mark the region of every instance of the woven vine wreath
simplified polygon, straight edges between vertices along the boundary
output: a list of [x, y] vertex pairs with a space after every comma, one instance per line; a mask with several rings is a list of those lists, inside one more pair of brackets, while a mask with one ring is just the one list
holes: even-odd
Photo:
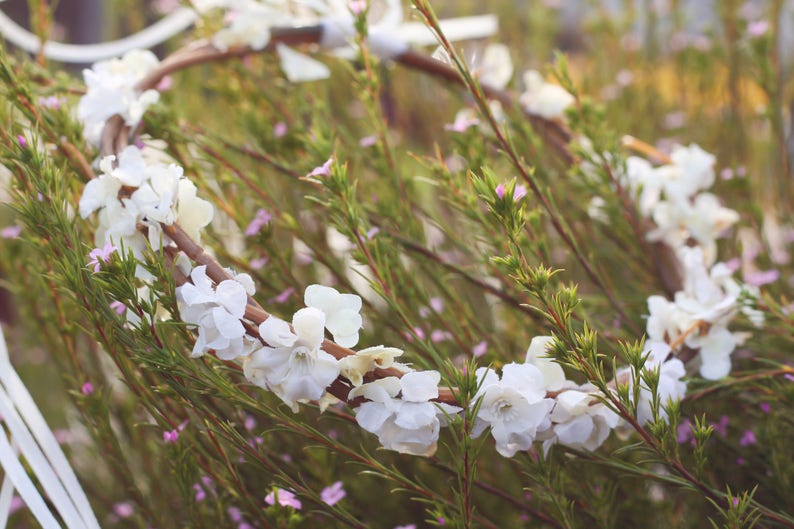
[[[144, 110], [159, 99], [156, 88], [168, 74], [199, 64], [234, 59], [258, 52], [270, 52], [285, 45], [318, 44], [327, 50], [359, 42], [364, 52], [469, 88], [481, 100], [496, 100], [507, 109], [518, 105], [565, 164], [578, 162], [566, 144], [573, 138], [565, 124], [565, 109], [576, 102], [562, 87], [547, 83], [534, 73], [527, 76], [527, 90], [521, 97], [478, 83], [459, 60], [428, 9], [421, 2], [417, 7], [457, 66], [453, 66], [412, 50], [387, 32], [366, 33], [365, 10], [344, 21], [329, 19], [308, 27], [237, 27], [234, 21], [212, 40], [191, 43], [159, 63], [149, 52], [132, 51], [122, 58], [99, 63], [85, 73], [88, 90], [78, 106], [87, 139], [101, 147], [100, 175], [87, 184], [78, 208], [84, 218], [98, 211], [100, 224], [93, 261], [98, 267], [119, 246], [141, 258], [150, 247], [163, 252], [171, 262], [183, 321], [199, 332], [192, 356], [212, 353], [224, 361], [241, 360], [246, 379], [278, 396], [296, 412], [302, 402], [319, 402], [321, 409], [340, 400], [355, 408], [358, 425], [377, 435], [384, 448], [427, 457], [435, 452], [440, 428], [468, 408], [476, 421], [475, 436], [489, 429], [501, 454], [509, 457], [541, 440], [546, 449], [556, 442], [588, 451], [598, 448], [615, 428], [638, 430], [653, 418], [665, 417], [664, 405], [685, 395], [684, 361], [699, 357], [702, 376], [715, 380], [730, 373], [730, 354], [743, 337], [728, 330], [729, 322], [741, 311], [762, 324], [751, 304], [758, 291], [734, 281], [726, 265], [715, 262], [715, 239], [739, 218], [705, 190], [714, 182], [714, 158], [696, 146], [676, 147], [668, 157], [629, 137], [627, 147], [646, 152], [659, 166], [638, 157], [630, 157], [624, 171], [614, 179], [643, 215], [647, 238], [655, 243], [655, 251], [676, 263], [677, 272], [664, 278], [673, 298], [650, 296], [647, 340], [640, 363], [618, 370], [609, 383], [591, 372], [593, 382], [581, 386], [567, 379], [558, 359], [570, 346], [548, 335], [533, 339], [525, 362], [503, 365], [501, 377], [491, 368], [477, 368], [478, 391], [464, 402], [455, 387], [440, 386], [439, 371], [417, 371], [395, 361], [404, 351], [380, 345], [355, 351], [361, 324], [361, 298], [319, 285], [310, 285], [304, 294], [307, 307], [296, 312], [290, 323], [270, 314], [254, 298], [254, 282], [245, 274], [236, 275], [206, 253], [198, 242], [200, 230], [212, 220], [212, 205], [197, 196], [197, 189], [176, 165], [147, 163], [132, 141]], [[522, 185], [493, 188], [490, 200], [516, 204], [526, 192]], [[307, 176], [308, 180], [338, 177], [339, 165], [330, 160]], [[550, 211], [549, 205], [530, 173], [521, 174], [533, 195]], [[508, 145], [489, 107], [482, 105], [499, 143]], [[550, 216], [561, 238], [576, 251], [564, 227]], [[139, 279], [156, 280], [140, 266]], [[633, 411], [619, 397], [620, 391], [629, 396]], [[549, 312], [550, 320], [561, 322], [561, 315]], [[325, 339], [326, 328], [335, 340]]]

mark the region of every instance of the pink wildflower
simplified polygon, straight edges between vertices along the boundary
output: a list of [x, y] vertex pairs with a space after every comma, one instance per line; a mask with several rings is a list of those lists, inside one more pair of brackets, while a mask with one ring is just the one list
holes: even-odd
[[321, 176], [322, 177], [329, 176], [331, 173], [330, 167], [333, 162], [333, 157], [331, 157], [321, 166], [316, 167], [306, 176], [311, 177]]
[[333, 484], [323, 489], [320, 495], [322, 501], [330, 506], [334, 505], [346, 496], [346, 492], [343, 488], [343, 483], [340, 481], [338, 481]]
[[292, 492], [282, 489], [276, 489], [270, 492], [265, 498], [265, 502], [270, 505], [275, 505], [277, 501], [280, 506], [291, 507], [299, 511], [302, 507], [302, 504]]
[[14, 239], [18, 238], [22, 231], [22, 227], [17, 225], [13, 225], [7, 227], [0, 230], [0, 237], [7, 239]]
[[261, 208], [256, 213], [253, 219], [246, 228], [245, 233], [246, 236], [251, 236], [255, 235], [260, 232], [263, 227], [269, 223], [273, 216], [265, 209]]
[[117, 300], [110, 303], [109, 308], [110, 308], [115, 311], [118, 315], [122, 315], [126, 312], [127, 308], [125, 304], [122, 302]]
[[103, 248], [96, 248], [91, 251], [89, 255], [91, 259], [87, 266], [93, 265], [93, 271], [97, 273], [100, 269], [100, 262], [108, 262], [112, 253], [117, 249], [111, 242], [107, 242]]
[[81, 392], [86, 396], [90, 395], [94, 392], [94, 388], [91, 382], [85, 382], [81, 388]]
[[483, 340], [474, 346], [472, 350], [472, 354], [477, 358], [479, 358], [486, 354], [488, 347], [487, 341]]
[[179, 436], [179, 432], [178, 428], [173, 430], [163, 432], [163, 439], [165, 443], [177, 443]]
[[288, 126], [284, 121], [279, 121], [274, 125], [273, 130], [273, 134], [275, 138], [280, 138], [286, 135], [288, 131]]

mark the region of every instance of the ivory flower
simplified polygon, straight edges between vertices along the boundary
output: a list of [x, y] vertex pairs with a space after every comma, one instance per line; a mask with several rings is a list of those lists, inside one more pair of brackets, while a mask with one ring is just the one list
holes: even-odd
[[135, 89], [135, 84], [157, 67], [159, 62], [155, 55], [149, 51], [136, 49], [128, 52], [121, 58], [116, 58], [94, 64], [91, 69], [84, 70], [83, 74], [86, 85], [86, 93], [79, 102], [77, 110], [78, 118], [84, 123], [84, 135], [89, 143], [98, 145], [105, 122], [114, 115], [119, 114], [128, 126], [136, 126], [146, 109], [159, 100], [159, 93], [155, 90], [147, 90], [141, 93]]
[[224, 360], [230, 360], [248, 354], [254, 345], [253, 340], [247, 337], [241, 321], [247, 304], [248, 292], [240, 282], [233, 280], [226, 280], [214, 286], [211, 279], [206, 275], [206, 265], [195, 267], [190, 275], [192, 283], [187, 283], [177, 288], [177, 298], [182, 304], [180, 311], [182, 320], [189, 324], [196, 325], [198, 329], [198, 337], [192, 353], [193, 357], [203, 356], [208, 350], [215, 350], [218, 357]]
[[476, 375], [481, 384], [477, 397], [482, 399], [472, 436], [477, 437], [489, 426], [499, 453], [506, 457], [513, 457], [516, 452], [529, 449], [534, 441], [537, 433], [547, 429], [551, 426], [549, 414], [554, 403], [552, 399], [546, 398], [544, 376], [535, 365], [511, 363], [503, 367], [501, 380], [493, 370], [486, 368], [478, 368]]
[[354, 347], [360, 338], [358, 332], [362, 325], [362, 319], [359, 313], [363, 302], [359, 296], [352, 294], [343, 294], [330, 287], [315, 284], [307, 287], [304, 296], [304, 302], [309, 307], [313, 307], [321, 311], [325, 316], [325, 326], [332, 334], [335, 342], [344, 347]]
[[299, 410], [298, 403], [321, 399], [326, 393], [326, 389], [339, 375], [338, 361], [331, 355], [320, 348], [323, 341], [325, 315], [319, 309], [308, 307], [298, 311], [293, 315], [292, 325], [294, 332], [285, 321], [272, 317], [260, 324], [259, 331], [261, 337], [268, 345], [253, 352], [244, 362], [244, 372], [247, 379], [255, 384], [273, 391], [295, 412]]
[[525, 91], [520, 95], [520, 103], [527, 112], [549, 119], [564, 119], [566, 109], [575, 102], [575, 97], [558, 85], [546, 82], [538, 71], [530, 70], [524, 74]]
[[425, 456], [431, 456], [436, 450], [440, 428], [445, 421], [445, 414], [453, 414], [459, 412], [460, 408], [430, 401], [438, 396], [439, 373], [435, 371], [423, 371], [404, 374], [402, 378], [388, 377], [354, 388], [350, 394], [350, 398], [363, 397], [367, 399], [356, 411], [356, 420], [362, 428], [377, 435], [383, 447], [403, 453]]

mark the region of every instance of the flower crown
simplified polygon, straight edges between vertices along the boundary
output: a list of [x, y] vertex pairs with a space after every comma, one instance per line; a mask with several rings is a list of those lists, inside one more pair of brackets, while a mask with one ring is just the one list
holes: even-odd
[[[363, 323], [361, 298], [323, 285], [311, 285], [304, 290], [304, 306], [287, 321], [270, 314], [254, 299], [255, 285], [251, 277], [223, 267], [200, 247], [201, 232], [213, 220], [213, 209], [178, 165], [153, 159], [147, 148], [130, 143], [145, 111], [159, 100], [158, 88], [168, 74], [198, 64], [240, 57], [259, 51], [278, 52], [288, 78], [321, 78], [328, 70], [286, 46], [314, 44], [327, 51], [359, 47], [381, 58], [466, 87], [504, 108], [519, 107], [530, 124], [543, 130], [545, 139], [564, 163], [579, 163], [584, 177], [597, 170], [588, 160], [604, 159], [584, 136], [576, 138], [567, 126], [567, 111], [578, 103], [572, 94], [533, 71], [524, 76], [525, 91], [517, 97], [502, 89], [497, 75], [479, 72], [479, 81], [467, 71], [427, 10], [419, 10], [460, 69], [412, 50], [390, 22], [366, 26], [366, 3], [323, 15], [302, 11], [298, 20], [312, 25], [295, 26], [296, 14], [270, 3], [250, 1], [194, 2], [201, 13], [224, 13], [225, 25], [209, 41], [191, 43], [161, 62], [150, 51], [134, 50], [120, 58], [100, 62], [84, 72], [86, 91], [77, 108], [87, 141], [100, 149], [99, 175], [87, 183], [78, 206], [82, 218], [98, 214], [92, 265], [99, 268], [119, 246], [142, 262], [149, 251], [161, 252], [171, 262], [182, 321], [197, 333], [192, 357], [213, 353], [220, 360], [241, 362], [246, 380], [276, 395], [295, 412], [303, 403], [316, 402], [322, 410], [339, 400], [355, 407], [356, 421], [386, 448], [409, 454], [428, 456], [436, 451], [440, 429], [461, 413], [473, 413], [475, 437], [489, 430], [500, 454], [509, 457], [540, 442], [546, 450], [555, 443], [586, 450], [596, 450], [614, 429], [636, 428], [667, 414], [663, 406], [686, 395], [685, 362], [698, 358], [702, 377], [713, 380], [729, 375], [733, 350], [746, 336], [729, 330], [732, 320], [742, 312], [760, 327], [763, 315], [752, 307], [759, 290], [734, 280], [728, 265], [716, 261], [716, 240], [740, 218], [708, 191], [714, 182], [714, 157], [695, 145], [674, 147], [669, 157], [630, 137], [625, 146], [647, 156], [630, 156], [614, 172], [614, 189], [630, 198], [646, 227], [645, 238], [675, 264], [666, 285], [670, 296], [650, 295], [647, 302], [649, 312], [641, 361], [615, 371], [613, 380], [580, 384], [568, 379], [557, 358], [567, 345], [549, 335], [532, 338], [524, 362], [502, 365], [501, 374], [489, 367], [476, 367], [477, 392], [463, 402], [457, 388], [442, 386], [439, 371], [421, 371], [399, 362], [404, 350], [382, 344], [355, 350]], [[483, 199], [492, 207], [518, 207], [528, 193], [544, 201], [531, 175], [522, 174], [524, 184], [509, 183], [482, 190]], [[341, 164], [332, 158], [305, 177], [315, 181], [339, 174]], [[483, 123], [463, 112], [449, 129], [460, 132]], [[154, 287], [157, 277], [140, 265], [135, 276]], [[604, 217], [596, 196], [589, 212], [595, 222]], [[269, 220], [263, 211], [248, 228], [254, 233]], [[481, 108], [499, 138], [494, 109]], [[633, 413], [618, 399], [621, 391], [631, 396]], [[581, 146], [582, 155], [574, 156], [571, 141]], [[554, 224], [564, 241], [564, 227]]]

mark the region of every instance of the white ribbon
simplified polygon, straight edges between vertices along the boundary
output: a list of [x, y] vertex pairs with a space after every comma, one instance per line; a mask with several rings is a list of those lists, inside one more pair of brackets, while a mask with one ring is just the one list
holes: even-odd
[[[18, 443], [19, 449], [53, 505], [69, 529], [99, 529], [99, 525], [86, 496], [58, 443], [24, 384], [10, 363], [4, 335], [0, 328], [0, 414], [11, 435]], [[20, 462], [19, 457], [4, 434], [0, 434], [0, 462], [6, 473], [6, 480], [11, 482], [38, 521], [47, 529], [60, 527]], [[9, 492], [5, 481], [0, 496], [1, 502]]]

